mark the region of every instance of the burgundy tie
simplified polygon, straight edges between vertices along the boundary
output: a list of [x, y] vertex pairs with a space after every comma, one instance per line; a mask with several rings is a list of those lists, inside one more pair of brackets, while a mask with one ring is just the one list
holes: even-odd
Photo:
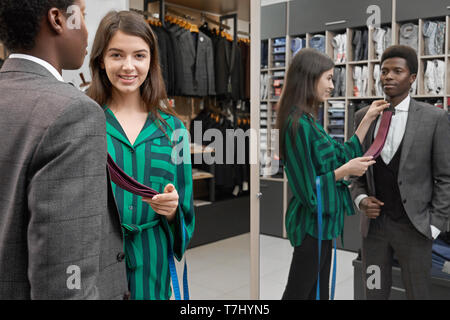
[[374, 141], [370, 147], [364, 155], [365, 156], [373, 156], [373, 159], [375, 159], [380, 155], [386, 140], [390, 125], [391, 120], [393, 113], [392, 111], [386, 111], [386, 109], [383, 113], [381, 120], [380, 126], [376, 137]]
[[121, 188], [128, 191], [132, 193], [144, 197], [151, 198], [159, 193], [154, 190], [140, 183], [126, 174], [114, 161], [108, 153], [107, 164], [112, 181]]

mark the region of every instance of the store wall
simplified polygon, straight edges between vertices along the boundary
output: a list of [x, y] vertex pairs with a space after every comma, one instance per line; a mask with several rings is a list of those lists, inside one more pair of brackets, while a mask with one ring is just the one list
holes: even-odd
[[114, 10], [128, 10], [130, 5], [130, 0], [90, 0], [86, 2], [86, 23], [89, 34], [88, 56], [87, 56], [81, 69], [74, 71], [63, 71], [63, 77], [66, 82], [71, 82], [77, 86], [79, 86], [82, 82], [79, 74], [83, 73], [86, 79], [86, 81], [90, 81], [91, 79], [89, 68], [89, 60], [90, 54], [96, 31], [101, 20], [109, 11]]
[[261, 6], [265, 6], [279, 3], [288, 2], [293, 0], [261, 0]]

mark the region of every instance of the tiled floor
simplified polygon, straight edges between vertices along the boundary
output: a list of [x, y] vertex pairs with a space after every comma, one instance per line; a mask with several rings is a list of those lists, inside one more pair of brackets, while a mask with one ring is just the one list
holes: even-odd
[[[186, 253], [188, 264], [189, 276], [190, 298], [194, 300], [237, 300], [250, 298], [250, 263], [249, 259], [250, 247], [250, 234], [245, 234], [239, 236], [190, 249]], [[283, 293], [287, 280], [293, 249], [288, 240], [262, 235], [260, 239], [260, 262], [261, 266], [260, 275], [260, 298], [266, 300], [279, 300]], [[339, 250], [338, 251], [336, 291], [336, 300], [353, 300], [353, 271], [352, 262], [356, 257], [355, 253]]]

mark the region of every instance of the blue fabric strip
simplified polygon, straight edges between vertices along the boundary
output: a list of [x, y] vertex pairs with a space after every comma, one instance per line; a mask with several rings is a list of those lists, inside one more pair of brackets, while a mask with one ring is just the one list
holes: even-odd
[[[316, 300], [320, 300], [320, 261], [321, 253], [322, 231], [322, 199], [321, 188], [320, 177], [316, 177], [316, 189], [317, 193], [318, 213], [318, 274], [317, 279], [316, 296]], [[336, 238], [333, 239], [334, 253], [333, 264], [332, 279], [332, 283], [330, 300], [334, 300], [335, 295], [336, 279], [337, 255]]]
[[316, 190], [317, 194], [318, 216], [318, 272], [316, 290], [316, 300], [320, 300], [320, 261], [321, 253], [322, 231], [322, 201], [321, 190], [320, 177], [316, 177]]
[[[169, 248], [169, 268], [171, 276], [173, 289], [174, 290], [175, 300], [181, 300], [181, 296], [179, 283], [176, 269], [175, 265], [175, 261], [173, 252], [171, 248]], [[189, 291], [187, 271], [187, 263], [185, 258], [183, 277], [183, 296], [184, 300], [190, 300]], [[182, 225], [183, 231], [183, 241], [185, 241], [185, 229], [184, 220], [183, 223], [183, 227]]]
[[171, 276], [172, 282], [175, 298], [175, 300], [181, 300], [180, 288], [179, 285], [177, 273], [176, 269], [175, 264], [173, 253], [171, 248], [169, 248], [169, 255], [168, 259], [169, 263], [169, 268]]

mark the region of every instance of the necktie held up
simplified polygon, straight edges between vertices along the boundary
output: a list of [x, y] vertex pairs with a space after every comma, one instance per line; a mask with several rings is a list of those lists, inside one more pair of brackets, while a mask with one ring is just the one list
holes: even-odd
[[365, 157], [368, 156], [372, 156], [374, 160], [375, 159], [380, 155], [385, 143], [389, 129], [393, 113], [393, 111], [384, 110], [381, 120], [380, 126], [376, 137], [374, 141], [370, 147], [364, 155]]
[[149, 187], [142, 184], [126, 174], [114, 161], [108, 153], [107, 164], [111, 179], [116, 185], [125, 190], [137, 195], [147, 198], [152, 198], [159, 193], [158, 192]]

